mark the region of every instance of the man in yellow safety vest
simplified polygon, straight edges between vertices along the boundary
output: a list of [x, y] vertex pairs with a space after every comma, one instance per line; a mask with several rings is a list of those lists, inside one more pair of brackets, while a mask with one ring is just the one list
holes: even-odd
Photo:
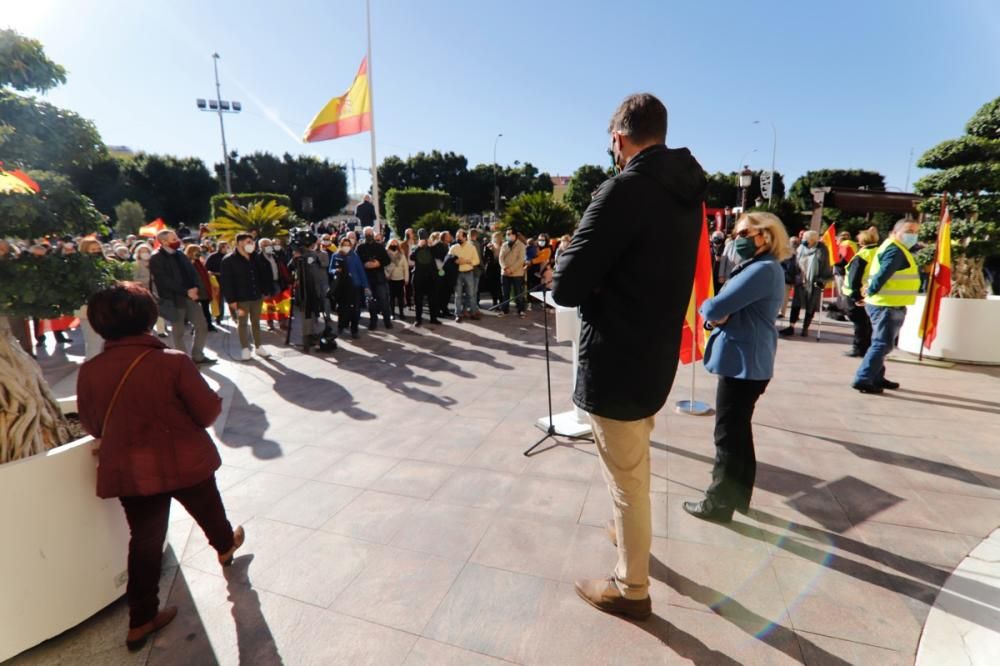
[[872, 337], [871, 344], [856, 373], [852, 387], [863, 393], [881, 394], [884, 389], [897, 389], [899, 384], [885, 379], [884, 359], [892, 349], [906, 314], [906, 306], [914, 303], [919, 290], [920, 281], [918, 267], [910, 250], [918, 241], [919, 224], [909, 218], [897, 221], [889, 238], [880, 246], [871, 263], [871, 269], [868, 281], [861, 291], [872, 327]]
[[857, 238], [861, 246], [848, 261], [841, 291], [846, 304], [848, 318], [853, 324], [854, 331], [851, 350], [843, 352], [845, 356], [862, 358], [871, 344], [871, 324], [861, 295], [862, 287], [867, 284], [870, 274], [872, 262], [879, 248], [879, 234], [877, 228], [873, 226], [858, 233]]

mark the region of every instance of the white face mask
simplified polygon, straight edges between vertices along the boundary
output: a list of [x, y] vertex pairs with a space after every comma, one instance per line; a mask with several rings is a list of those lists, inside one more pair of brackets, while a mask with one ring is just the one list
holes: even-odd
[[149, 260], [150, 256], [148, 253], [140, 253], [138, 256], [138, 260], [141, 262], [145, 262]]
[[274, 249], [270, 246], [263, 248], [263, 253], [268, 254], [273, 254]]
[[246, 253], [249, 254], [253, 253], [254, 249], [255, 249], [255, 245], [251, 243], [248, 243], [243, 246]]

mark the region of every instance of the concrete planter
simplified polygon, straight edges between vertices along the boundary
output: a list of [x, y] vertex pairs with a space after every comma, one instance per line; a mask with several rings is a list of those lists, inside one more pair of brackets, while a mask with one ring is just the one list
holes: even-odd
[[[992, 296], [986, 299], [966, 299], [944, 298], [941, 303], [938, 333], [931, 347], [923, 351], [926, 357], [956, 362], [977, 364], [1000, 365], [1000, 345], [997, 340], [1000, 329], [1000, 297]], [[899, 349], [917, 355], [920, 350], [919, 328], [926, 298], [921, 295], [913, 306], [908, 307], [907, 316], [899, 337]]]
[[[122, 508], [116, 499], [102, 500], [96, 496], [96, 464], [92, 452], [94, 440], [88, 436], [42, 454], [0, 466], [0, 565], [0, 663], [78, 624], [125, 594], [129, 532]], [[75, 399], [58, 401], [64, 412], [76, 411]]]

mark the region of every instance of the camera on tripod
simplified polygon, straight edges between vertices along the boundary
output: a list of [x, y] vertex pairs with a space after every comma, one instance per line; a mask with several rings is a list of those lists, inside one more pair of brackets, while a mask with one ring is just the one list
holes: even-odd
[[318, 237], [308, 227], [299, 227], [289, 231], [289, 246], [294, 250], [301, 250], [309, 247], [318, 241]]

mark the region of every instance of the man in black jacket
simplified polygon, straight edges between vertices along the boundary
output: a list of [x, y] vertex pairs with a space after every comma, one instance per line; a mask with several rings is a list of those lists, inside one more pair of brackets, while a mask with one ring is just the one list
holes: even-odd
[[272, 356], [262, 345], [260, 325], [263, 298], [269, 294], [269, 285], [271, 281], [271, 269], [256, 251], [256, 246], [253, 236], [248, 233], [238, 233], [235, 240], [235, 250], [224, 258], [221, 263], [220, 287], [224, 301], [229, 304], [231, 313], [237, 313], [238, 333], [241, 346], [241, 360], [245, 361], [251, 359], [250, 336], [251, 331], [257, 355], [266, 358]]
[[355, 215], [359, 220], [362, 228], [369, 227], [373, 227], [377, 218], [375, 208], [371, 200], [371, 195], [365, 194], [362, 202], [357, 205], [355, 209]]
[[188, 259], [181, 250], [181, 242], [174, 231], [165, 228], [156, 235], [160, 246], [150, 257], [149, 269], [155, 286], [161, 317], [170, 322], [174, 348], [186, 352], [184, 336], [186, 326], [185, 321], [190, 321], [196, 330], [190, 355], [197, 364], [213, 364], [217, 359], [208, 357], [203, 352], [207, 336], [207, 324], [199, 300], [200, 277]]
[[364, 242], [357, 246], [357, 253], [364, 266], [371, 293], [371, 297], [369, 301], [369, 312], [370, 316], [369, 329], [376, 330], [378, 315], [382, 314], [386, 330], [393, 328], [391, 320], [391, 307], [389, 295], [389, 288], [384, 269], [391, 261], [385, 248], [381, 243], [376, 241], [374, 229], [370, 227], [363, 227]]
[[618, 548], [618, 564], [608, 579], [576, 581], [577, 593], [599, 610], [643, 620], [651, 614], [648, 575], [651, 542], [650, 439], [655, 414], [663, 407], [676, 373], [683, 321], [689, 303], [702, 220], [701, 204], [707, 183], [702, 169], [687, 149], [668, 149], [665, 144], [667, 113], [662, 103], [649, 93], [629, 96], [616, 111], [609, 126], [612, 156], [621, 173], [599, 186], [568, 249], [561, 253], [555, 272], [552, 296], [561, 305], [580, 308], [582, 320], [577, 381], [573, 397], [575, 404], [590, 414], [594, 435], [614, 507], [614, 526], [607, 529]]

